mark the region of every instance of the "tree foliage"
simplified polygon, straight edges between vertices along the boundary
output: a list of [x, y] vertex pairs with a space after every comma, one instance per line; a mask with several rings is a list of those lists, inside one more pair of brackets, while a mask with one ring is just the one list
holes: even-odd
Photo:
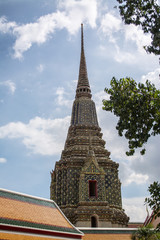
[[152, 38], [151, 45], [149, 46], [145, 46], [146, 51], [150, 53], [154, 53], [155, 55], [159, 55], [160, 53], [160, 6], [158, 5], [158, 1], [154, 0], [133, 0], [135, 1], [127, 0], [116, 0], [119, 4], [119, 8], [120, 14], [126, 25], [127, 24], [132, 24], [139, 25], [141, 26], [144, 33], [150, 33]]
[[[156, 182], [152, 182], [154, 183], [152, 184], [148, 187], [148, 191], [150, 192], [150, 198], [146, 198], [145, 201], [145, 203], [149, 205], [154, 212], [154, 215], [153, 215], [155, 218], [160, 217], [160, 183]], [[151, 224], [150, 224], [145, 227], [146, 226], [144, 226], [140, 228], [135, 232], [132, 234], [131, 239], [134, 240], [155, 240], [160, 239], [160, 228], [159, 224], [156, 229], [153, 229]]]
[[[123, 136], [123, 133], [128, 142], [129, 151], [125, 153], [129, 156], [134, 154], [136, 148], [142, 148], [146, 142], [147, 142], [151, 135], [155, 135], [160, 134], [160, 90], [157, 90], [154, 84], [152, 84], [147, 80], [145, 84], [141, 83], [136, 83], [133, 79], [129, 78], [123, 78], [119, 80], [113, 77], [110, 84], [112, 88], [105, 88], [105, 92], [110, 95], [110, 100], [103, 100], [103, 108], [104, 110], [113, 112], [119, 119], [116, 128], [118, 131], [119, 136]], [[141, 151], [142, 156], [146, 152], [144, 147]]]
[[[152, 184], [148, 187], [148, 191], [150, 192], [150, 197], [145, 199], [145, 203], [149, 205], [154, 212], [154, 216], [155, 218], [160, 217], [160, 183], [156, 182], [152, 182], [154, 183]], [[160, 230], [160, 225], [158, 226], [159, 228]]]
[[158, 232], [150, 227], [152, 226], [145, 226], [147, 227], [142, 227], [138, 229], [135, 233], [132, 234], [131, 239], [134, 240], [155, 240], [160, 239], [159, 237], [159, 233], [156, 233]]
[[158, 232], [152, 228], [150, 227], [152, 226], [145, 226], [147, 227], [142, 227], [138, 229], [135, 233], [132, 234], [131, 239], [134, 240], [155, 240], [160, 239], [160, 237], [159, 232]]

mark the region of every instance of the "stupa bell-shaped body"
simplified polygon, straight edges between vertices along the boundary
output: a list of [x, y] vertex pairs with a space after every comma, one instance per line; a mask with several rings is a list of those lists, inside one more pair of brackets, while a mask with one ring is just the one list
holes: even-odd
[[123, 227], [127, 226], [129, 218], [127, 217], [122, 208], [121, 197], [121, 184], [118, 177], [118, 164], [112, 161], [109, 157], [110, 153], [104, 148], [105, 142], [102, 138], [101, 130], [98, 123], [95, 104], [91, 98], [91, 91], [88, 79], [86, 63], [84, 51], [83, 34], [83, 25], [81, 25], [81, 51], [79, 75], [75, 99], [72, 110], [71, 122], [68, 133], [64, 149], [62, 152], [60, 161], [56, 162], [55, 170], [51, 172], [51, 184], [50, 188], [51, 198], [56, 202], [67, 217], [72, 223], [78, 227]]

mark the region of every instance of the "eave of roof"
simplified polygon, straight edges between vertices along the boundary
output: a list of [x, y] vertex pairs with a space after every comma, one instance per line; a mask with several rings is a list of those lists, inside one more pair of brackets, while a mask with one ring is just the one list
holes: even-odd
[[131, 234], [135, 232], [135, 230], [136, 232], [138, 228], [86, 228], [80, 227], [79, 230], [83, 232], [85, 234]]
[[19, 226], [14, 226], [7, 224], [0, 224], [0, 232], [9, 232], [14, 234], [15, 233], [22, 234], [38, 235], [46, 237], [46, 236], [53, 237], [57, 237], [73, 239], [81, 239], [82, 237], [82, 235], [77, 235], [77, 234], [70, 232], [72, 233], [67, 232], [55, 231], [40, 229], [34, 228], [30, 228]]
[[[1, 230], [6, 229], [10, 230], [14, 229], [14, 231], [31, 232], [35, 231], [40, 233], [59, 235], [64, 235], [68, 234], [71, 237], [82, 238], [80, 237], [84, 234], [77, 229], [77, 228], [72, 225], [62, 212], [54, 201], [42, 198], [40, 198], [3, 189], [0, 189], [0, 198], [2, 205], [0, 211], [1, 218], [0, 216]], [[9, 210], [7, 211], [5, 204], [7, 204], [9, 209], [9, 203], [12, 207], [12, 211]], [[35, 209], [37, 211], [37, 215], [32, 213]], [[29, 209], [31, 216], [31, 218], [28, 212]], [[18, 213], [19, 210], [22, 213]], [[43, 215], [47, 215], [43, 218]], [[3, 206], [5, 206], [5, 211]], [[41, 218], [42, 215], [42, 220]]]

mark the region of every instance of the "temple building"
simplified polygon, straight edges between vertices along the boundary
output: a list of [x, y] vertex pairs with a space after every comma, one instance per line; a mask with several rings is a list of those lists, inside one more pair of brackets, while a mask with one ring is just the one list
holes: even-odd
[[118, 175], [118, 170], [119, 164], [110, 159], [110, 152], [105, 149], [105, 142], [102, 138], [101, 128], [99, 127], [95, 104], [92, 99], [92, 96], [90, 86], [88, 79], [86, 63], [84, 51], [83, 28], [83, 25], [81, 25], [81, 50], [79, 75], [75, 98], [73, 105], [70, 125], [64, 148], [61, 155], [61, 159], [56, 162], [54, 171], [51, 172], [50, 198], [55, 201], [68, 219], [77, 227], [127, 227], [129, 219], [122, 208], [121, 189], [121, 184]]

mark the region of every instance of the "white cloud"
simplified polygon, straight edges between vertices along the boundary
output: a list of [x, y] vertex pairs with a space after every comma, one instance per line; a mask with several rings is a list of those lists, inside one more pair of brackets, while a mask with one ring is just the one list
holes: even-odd
[[136, 56], [129, 52], [121, 50], [119, 46], [116, 44], [115, 46], [116, 52], [114, 56], [114, 58], [117, 62], [121, 63], [124, 62], [122, 63], [133, 64], [136, 60]]
[[115, 38], [113, 37], [113, 33], [118, 32], [121, 28], [122, 23], [120, 19], [115, 16], [114, 15], [112, 12], [110, 12], [106, 14], [102, 17], [100, 30], [105, 34], [103, 35], [107, 35], [108, 36], [110, 41], [112, 42], [116, 42]]
[[70, 117], [66, 117], [62, 119], [46, 119], [38, 117], [34, 117], [36, 118], [30, 120], [28, 124], [25, 124], [21, 122], [12, 122], [4, 126], [0, 127], [0, 138], [17, 139], [22, 139], [22, 143], [35, 154], [48, 155], [55, 155], [60, 154], [63, 148], [65, 139], [67, 134], [68, 124], [69, 126]]
[[141, 53], [146, 53], [143, 47], [143, 46], [148, 45], [151, 43], [151, 35], [149, 34], [144, 34], [142, 30], [140, 29], [141, 28], [132, 24], [128, 25], [124, 25], [124, 28], [125, 40], [129, 42], [130, 41], [131, 41], [135, 42], [138, 48], [138, 51]]
[[[81, 23], [84, 22], [88, 23], [93, 29], [96, 25], [97, 11], [97, 1], [95, 0], [82, 0], [78, 1], [72, 0], [61, 0], [59, 4], [60, 9], [62, 9], [66, 14], [68, 20], [66, 25], [65, 25], [70, 33], [74, 34], [79, 28]], [[64, 26], [64, 23], [63, 24]]]
[[37, 67], [38, 72], [41, 73], [44, 71], [45, 66], [43, 64], [39, 64]]
[[6, 81], [0, 82], [0, 85], [5, 86], [8, 88], [11, 93], [11, 94], [15, 94], [14, 93], [16, 89], [16, 86], [14, 82], [10, 80], [8, 80]]
[[160, 167], [159, 154], [159, 150], [160, 136], [153, 136], [155, 137], [151, 137], [146, 145], [146, 153], [143, 157], [139, 158], [138, 157], [131, 162], [131, 165], [130, 165], [133, 170], [134, 171], [139, 174], [139, 173], [142, 174], [146, 175], [150, 178], [148, 179], [149, 183], [152, 183], [154, 181], [159, 181], [159, 171]]
[[108, 95], [105, 91], [102, 91], [95, 93], [93, 97], [96, 104], [96, 108], [98, 108], [98, 110], [102, 110], [102, 100], [104, 99], [109, 100], [109, 93]]
[[99, 31], [109, 38], [109, 41], [115, 44], [116, 50], [115, 59], [119, 62], [132, 62], [135, 58], [133, 54], [132, 55], [127, 51], [121, 50], [122, 39], [124, 39], [124, 44], [132, 42], [135, 42], [140, 53], [145, 53], [143, 46], [149, 44], [151, 40], [150, 35], [143, 34], [143, 31], [139, 28], [133, 25], [124, 25], [121, 20], [121, 18], [117, 15], [115, 11], [104, 13], [106, 14], [100, 14], [103, 12], [102, 7], [102, 2], [97, 2], [97, 0], [60, 0], [58, 3], [57, 11], [40, 17], [35, 22], [26, 24], [20, 25], [14, 22], [10, 22], [4, 17], [0, 18], [0, 31], [4, 33], [10, 32], [16, 36], [16, 40], [13, 47], [14, 53], [14, 57], [20, 59], [23, 57], [23, 53], [31, 48], [33, 44], [42, 44], [52, 37], [53, 33], [58, 29], [62, 29], [65, 28], [71, 35], [76, 34], [79, 28], [81, 23], [86, 23], [92, 28], [96, 27], [96, 21], [99, 17], [100, 23]]
[[123, 203], [123, 208], [125, 209], [125, 213], [130, 217], [130, 222], [141, 222], [143, 223], [145, 221], [147, 214], [146, 208], [144, 204], [145, 197], [137, 197], [133, 198], [124, 198], [122, 199]]
[[59, 87], [58, 89], [57, 87], [56, 94], [57, 98], [55, 99], [56, 103], [60, 106], [65, 106], [70, 107], [72, 104], [73, 100], [69, 100], [66, 98], [67, 94], [65, 91], [63, 87]]
[[124, 186], [127, 186], [131, 184], [132, 183], [136, 183], [138, 185], [143, 184], [147, 182], [149, 178], [147, 174], [138, 173], [133, 169], [131, 168], [129, 160], [127, 163], [121, 161], [120, 166], [120, 177], [122, 181]]
[[145, 81], [148, 80], [155, 84], [156, 88], [160, 89], [160, 77], [159, 79], [160, 73], [160, 68], [155, 69], [154, 71], [150, 72], [146, 75], [143, 75], [141, 79], [141, 82], [143, 83], [147, 82]]
[[98, 54], [105, 58], [113, 58], [116, 62], [121, 63], [130, 64], [134, 65], [133, 64], [137, 63], [137, 55], [130, 52], [130, 50], [126, 48], [125, 50], [118, 45], [115, 38], [113, 38], [114, 40], [114, 46], [112, 45], [101, 44], [99, 47], [99, 51]]
[[[110, 11], [101, 16], [100, 21], [100, 25], [99, 29], [101, 34], [100, 35], [100, 36], [107, 37], [112, 44], [107, 46], [105, 42], [104, 47], [101, 43], [101, 52], [105, 54], [103, 55], [108, 55], [108, 54], [113, 57], [116, 61], [121, 63], [122, 62], [129, 64], [137, 63], [137, 61], [142, 61], [142, 57], [144, 60], [144, 55], [146, 55], [146, 51], [144, 50], [144, 46], [146, 45], [150, 45], [151, 41], [151, 35], [149, 34], [144, 34], [140, 27], [133, 25], [134, 24], [126, 25], [124, 24], [119, 16], [116, 11]], [[112, 48], [112, 52], [110, 52], [110, 47]]]
[[22, 58], [22, 56], [23, 52], [27, 51], [34, 43], [41, 44], [45, 42], [49, 38], [50, 34], [54, 32], [56, 23], [55, 22], [55, 18], [56, 14], [49, 14], [44, 16], [43, 16], [38, 19], [37, 22], [33, 23], [25, 24], [26, 25], [16, 26], [13, 30], [13, 34], [15, 34], [17, 38], [13, 48], [15, 53], [14, 52], [14, 57], [17, 58]]
[[39, 45], [47, 41], [52, 35], [56, 29], [66, 28], [70, 34], [74, 34], [79, 30], [81, 22], [85, 22], [91, 26], [92, 28], [96, 26], [97, 10], [97, 5], [96, 0], [82, 0], [78, 1], [72, 0], [64, 0], [59, 2], [59, 7], [60, 9], [53, 13], [42, 16], [35, 22], [21, 25], [19, 25], [14, 22], [8, 22], [5, 17], [0, 18], [0, 29], [3, 33], [12, 32], [16, 37], [16, 41], [13, 47], [14, 53], [14, 57], [21, 59], [24, 52], [30, 49], [33, 44], [37, 44]]
[[6, 163], [8, 161], [4, 158], [0, 158], [0, 163]]
[[123, 62], [129, 64], [134, 64], [132, 63], [136, 61], [136, 58], [134, 54], [130, 53], [128, 48], [126, 46], [125, 50], [124, 47], [121, 46], [124, 41], [124, 35], [127, 30], [122, 22], [122, 21], [119, 16], [118, 18], [115, 13], [115, 12], [111, 11], [113, 12], [109, 12], [102, 16], [101, 20], [100, 29], [99, 27], [100, 33], [101, 33], [108, 38], [111, 43], [113, 43], [112, 47], [111, 45], [112, 50], [110, 50], [110, 48], [106, 43], [102, 45], [101, 43], [100, 47], [100, 51], [103, 56], [112, 56], [117, 62], [121, 63]]
[[6, 16], [5, 18], [4, 16], [0, 18], [0, 32], [5, 33], [3, 34], [7, 33], [11, 33], [12, 31], [17, 25], [15, 22], [8, 22], [6, 18]]

